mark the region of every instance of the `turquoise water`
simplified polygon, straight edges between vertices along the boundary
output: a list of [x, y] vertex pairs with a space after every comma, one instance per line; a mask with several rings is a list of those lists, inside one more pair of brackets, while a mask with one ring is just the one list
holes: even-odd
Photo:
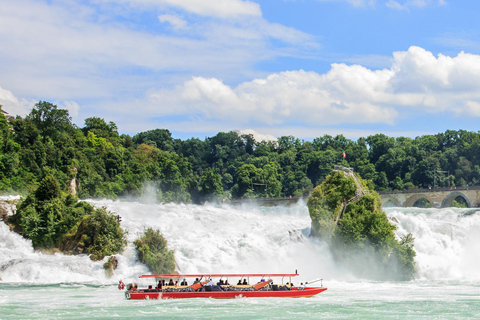
[[122, 292], [112, 285], [96, 286], [81, 284], [44, 285], [0, 284], [0, 319], [476, 319], [480, 318], [480, 285], [454, 282], [419, 282], [414, 281], [402, 283], [374, 282], [365, 282], [345, 283], [331, 282], [328, 290], [312, 298], [244, 298], [228, 300], [205, 299], [157, 300], [134, 301], [125, 299]]
[[[398, 237], [411, 232], [415, 238], [416, 262], [417, 273], [414, 280], [406, 282], [375, 282], [368, 279], [368, 270], [364, 270], [366, 279], [358, 279], [347, 270], [336, 264], [326, 243], [307, 237], [310, 231], [310, 219], [305, 203], [284, 207], [261, 208], [244, 206], [155, 204], [115, 201], [90, 201], [95, 205], [104, 206], [122, 217], [122, 225], [128, 232], [129, 245], [123, 253], [117, 255], [119, 266], [112, 278], [107, 278], [102, 267], [104, 261], [92, 262], [87, 255], [68, 256], [57, 253], [52, 255], [34, 251], [30, 242], [10, 231], [6, 225], [0, 224], [0, 319], [430, 319], [480, 319], [480, 213], [470, 209], [440, 209], [392, 208], [387, 210], [387, 215], [397, 227], [396, 233]], [[137, 259], [135, 250], [131, 244], [147, 227], [159, 229], [167, 239], [169, 247], [174, 250], [179, 271], [185, 274], [211, 273], [292, 273], [298, 269], [300, 276], [294, 280], [296, 284], [323, 277], [323, 284], [328, 290], [312, 298], [242, 298], [229, 300], [199, 299], [130, 301], [116, 287], [121, 278], [125, 283], [138, 282], [142, 288], [151, 284], [137, 277], [149, 272]]]

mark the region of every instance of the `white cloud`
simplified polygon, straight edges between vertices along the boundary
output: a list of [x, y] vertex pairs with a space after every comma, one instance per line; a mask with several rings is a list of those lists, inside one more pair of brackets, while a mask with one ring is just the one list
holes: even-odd
[[402, 10], [408, 10], [408, 9], [413, 7], [420, 8], [425, 7], [431, 5], [436, 5], [443, 6], [447, 4], [445, 0], [407, 0], [399, 1], [393, 0], [389, 0], [384, 4], [388, 7], [393, 9]]
[[262, 141], [276, 141], [277, 139], [277, 137], [271, 134], [267, 133], [268, 134], [260, 133], [253, 129], [245, 129], [245, 130], [238, 131], [241, 133], [239, 134], [248, 134], [246, 135], [252, 134], [257, 142]]
[[234, 0], [211, 0], [207, 1], [203, 0], [160, 0], [154, 2], [164, 2], [170, 5], [179, 7], [183, 9], [197, 14], [210, 16], [211, 15], [225, 18], [234, 16], [245, 15], [261, 16], [260, 6], [256, 3], [250, 1]]
[[24, 99], [19, 99], [13, 95], [11, 91], [4, 89], [0, 86], [0, 105], [2, 105], [2, 109], [12, 116], [21, 115], [19, 116], [24, 116], [28, 114], [33, 106], [34, 106], [35, 102]]
[[477, 118], [480, 117], [480, 102], [478, 101], [467, 101], [464, 105], [454, 110], [459, 116], [468, 116]]
[[[181, 73], [192, 74], [213, 75], [220, 77], [241, 78], [254, 73], [252, 66], [260, 61], [293, 54], [294, 48], [315, 47], [315, 39], [311, 36], [289, 27], [269, 23], [253, 10], [251, 15], [241, 15], [239, 19], [196, 19], [193, 27], [180, 36], [170, 33], [170, 28], [151, 31], [133, 23], [123, 23], [115, 20], [117, 12], [104, 3], [108, 7], [96, 7], [88, 2], [16, 0], [3, 3], [0, 7], [0, 43], [8, 44], [8, 50], [0, 51], [1, 66], [0, 83], [20, 95], [58, 99], [103, 98], [108, 99], [125, 92], [141, 95], [139, 88], [150, 87], [161, 78], [165, 83], [174, 82]], [[224, 2], [200, 1], [145, 1], [137, 3], [148, 5], [163, 5], [169, 8], [173, 5], [199, 7], [225, 7]], [[249, 12], [246, 8], [259, 6], [248, 1], [225, 1], [234, 12]], [[189, 22], [174, 14], [163, 14], [160, 18], [178, 28]], [[162, 72], [175, 70], [175, 75], [171, 77], [158, 76]], [[283, 43], [282, 48], [276, 48], [276, 39]], [[142, 76], [135, 76], [138, 70], [142, 70]], [[156, 21], [144, 21], [147, 25]], [[137, 13], [127, 12], [131, 16]]]
[[406, 9], [406, 7], [402, 5], [398, 2], [394, 0], [389, 0], [386, 4], [386, 6], [392, 9], [402, 10]]
[[165, 15], [161, 15], [158, 17], [160, 22], [168, 22], [175, 30], [183, 29], [186, 27], [187, 23], [183, 18], [176, 15], [164, 14]]
[[59, 110], [60, 109], [64, 109], [68, 110], [69, 114], [72, 118], [76, 118], [78, 116], [80, 108], [79, 104], [74, 101], [63, 101], [62, 103], [58, 105]]
[[355, 7], [374, 6], [377, 0], [318, 0], [316, 1], [325, 2], [346, 2], [354, 6]]
[[145, 8], [154, 7], [162, 9], [162, 8], [175, 7], [186, 11], [192, 13], [203, 16], [210, 16], [222, 18], [229, 18], [241, 16], [261, 16], [260, 6], [256, 2], [237, 0], [98, 0], [105, 2], [127, 3], [134, 7]]
[[377, 3], [383, 4], [387, 7], [392, 9], [401, 10], [407, 10], [412, 7], [423, 7], [431, 5], [438, 5], [442, 6], [447, 4], [446, 0], [316, 0], [319, 1], [327, 1], [334, 2], [332, 1], [341, 2], [346, 2], [350, 4], [355, 7], [375, 7]]
[[[330, 125], [342, 123], [393, 123], [397, 113], [394, 108], [387, 106], [383, 107], [374, 102], [381, 101], [384, 94], [379, 87], [384, 84], [376, 77], [380, 77], [378, 73], [363, 69], [358, 72], [358, 78], [351, 79], [344, 76], [348, 74], [354, 76], [356, 66], [348, 71], [348, 66], [336, 64], [328, 74], [322, 75], [313, 72], [299, 71], [292, 71], [273, 74], [264, 79], [258, 79], [240, 84], [235, 88], [231, 88], [217, 79], [208, 79], [196, 76], [174, 92], [166, 91], [161, 91], [150, 96], [151, 105], [159, 106], [157, 110], [149, 110], [158, 114], [168, 115], [172, 112], [176, 114], [194, 114], [207, 119], [214, 119], [226, 121], [233, 124], [244, 126], [251, 122], [256, 122], [271, 125], [280, 125], [290, 122], [302, 123], [313, 126]], [[175, 107], [166, 109], [160, 107], [165, 103]]]
[[[29, 114], [32, 109], [38, 101], [32, 100], [28, 100], [23, 98], [19, 99], [10, 91], [1, 87], [0, 88], [0, 105], [2, 105], [2, 109], [8, 113], [13, 116], [19, 116], [24, 117]], [[54, 103], [61, 109], [65, 109], [69, 111], [69, 115], [74, 118], [78, 116], [79, 111], [80, 107], [75, 101], [63, 101], [59, 103]]]
[[333, 64], [331, 70], [324, 74], [299, 70], [271, 74], [267, 77], [241, 83], [234, 88], [215, 78], [194, 77], [172, 91], [164, 89], [150, 94], [147, 98], [149, 107], [148, 112], [158, 116], [184, 115], [194, 121], [200, 119], [223, 122], [232, 128], [247, 127], [252, 123], [262, 124], [266, 126], [284, 126], [291, 123], [313, 127], [341, 124], [353, 124], [368, 123], [391, 124], [405, 111], [424, 113], [450, 112], [457, 115], [480, 116], [480, 56], [461, 52], [455, 57], [440, 55], [436, 57], [430, 52], [418, 47], [412, 47], [407, 51], [394, 53], [391, 69], [372, 70], [359, 65]]
[[[138, 124], [138, 131], [159, 123], [148, 119], [176, 118], [183, 117], [184, 121], [176, 123], [168, 122], [169, 128], [179, 128], [183, 126], [185, 130], [222, 128], [239, 129], [250, 128], [259, 132], [269, 132], [265, 128], [280, 128], [295, 125], [316, 128], [341, 124], [394, 124], [397, 118], [406, 112], [431, 113], [446, 112], [457, 116], [480, 117], [480, 55], [461, 52], [455, 57], [440, 54], [436, 56], [422, 48], [412, 46], [408, 51], [394, 52], [390, 68], [372, 70], [361, 65], [333, 64], [327, 73], [322, 74], [300, 70], [275, 73], [232, 86], [216, 77], [194, 77], [173, 88], [150, 89], [143, 99], [110, 102], [102, 106], [108, 111], [119, 126]], [[26, 109], [33, 104], [26, 100], [20, 101], [8, 90], [0, 89], [0, 102], [6, 106]], [[62, 103], [74, 117], [80, 110], [78, 103], [71, 100]]]

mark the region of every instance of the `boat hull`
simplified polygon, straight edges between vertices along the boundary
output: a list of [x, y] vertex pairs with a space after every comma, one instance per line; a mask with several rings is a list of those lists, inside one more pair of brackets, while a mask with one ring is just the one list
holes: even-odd
[[131, 291], [126, 291], [125, 295], [127, 299], [135, 300], [154, 299], [174, 299], [197, 298], [205, 298], [228, 299], [240, 297], [311, 297], [324, 291], [328, 288], [320, 287], [309, 287], [307, 288], [292, 288], [292, 290], [284, 291], [260, 290], [262, 291], [218, 291], [182, 292], [153, 292], [145, 290]]

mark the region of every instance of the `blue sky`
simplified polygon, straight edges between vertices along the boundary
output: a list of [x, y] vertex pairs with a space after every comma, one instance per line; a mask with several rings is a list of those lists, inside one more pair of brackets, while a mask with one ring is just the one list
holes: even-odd
[[480, 114], [480, 29], [478, 21], [480, 1], [425, 0], [153, 0], [18, 0], [2, 2], [0, 9], [0, 103], [9, 114], [25, 116], [39, 99], [49, 101], [69, 110], [75, 124], [82, 127], [86, 117], [97, 116], [116, 123], [121, 133], [133, 134], [155, 128], [168, 128], [175, 138], [205, 137], [232, 130], [254, 133], [258, 139], [290, 135], [307, 140], [327, 134], [341, 134], [353, 139], [381, 132], [391, 136], [416, 136], [460, 129], [477, 131]]

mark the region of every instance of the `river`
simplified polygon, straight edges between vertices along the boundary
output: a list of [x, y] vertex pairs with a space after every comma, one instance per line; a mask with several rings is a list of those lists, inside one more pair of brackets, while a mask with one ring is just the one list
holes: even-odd
[[[122, 217], [121, 225], [128, 231], [129, 244], [125, 252], [117, 256], [120, 265], [111, 279], [106, 277], [101, 262], [92, 262], [86, 255], [80, 256], [51, 255], [33, 251], [31, 242], [10, 231], [6, 225], [0, 223], [0, 293], [0, 319], [187, 319], [442, 319], [480, 319], [480, 213], [473, 209], [453, 209], [386, 208], [387, 214], [397, 226], [398, 237], [410, 232], [415, 236], [417, 274], [414, 280], [405, 282], [377, 281], [357, 278], [333, 262], [328, 246], [320, 241], [309, 238], [310, 222], [307, 206], [302, 202], [284, 207], [233, 206], [211, 204], [201, 205], [156, 204], [132, 201], [90, 200], [95, 206], [103, 206]], [[129, 301], [117, 287], [118, 280], [148, 285], [146, 281], [139, 281], [138, 276], [149, 272], [136, 258], [135, 251], [131, 243], [148, 227], [159, 228], [174, 251], [179, 270], [183, 273], [293, 273], [297, 270], [301, 275], [296, 283], [323, 277], [323, 284], [328, 290], [312, 298], [242, 298], [230, 300], [202, 299]]]

